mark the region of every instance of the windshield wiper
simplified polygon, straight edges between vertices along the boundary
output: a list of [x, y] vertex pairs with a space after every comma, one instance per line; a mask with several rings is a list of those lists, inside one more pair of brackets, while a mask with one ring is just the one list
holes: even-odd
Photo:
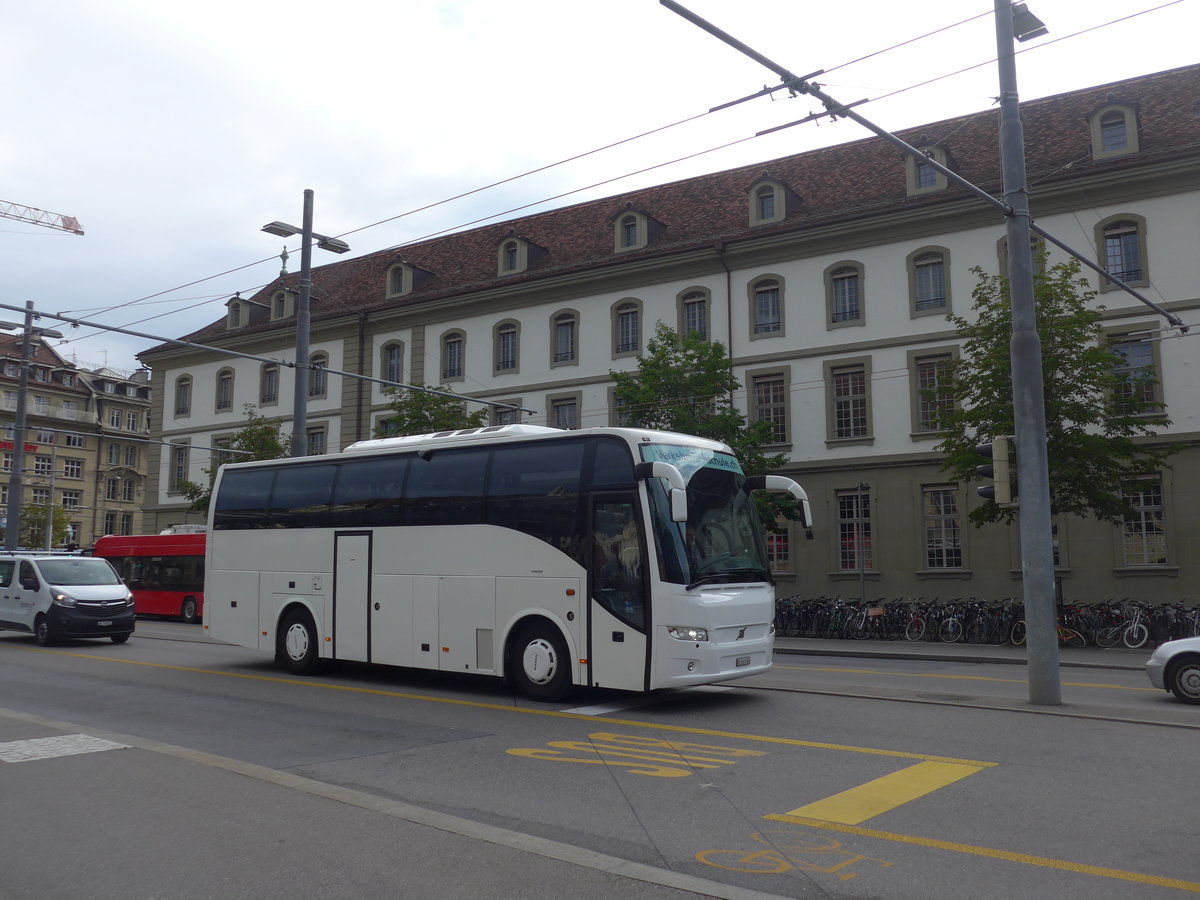
[[697, 587], [705, 584], [734, 582], [744, 580], [746, 576], [756, 576], [756, 580], [769, 581], [769, 573], [761, 568], [745, 567], [730, 569], [699, 576], [691, 583], [687, 585], [686, 590], [690, 591]]

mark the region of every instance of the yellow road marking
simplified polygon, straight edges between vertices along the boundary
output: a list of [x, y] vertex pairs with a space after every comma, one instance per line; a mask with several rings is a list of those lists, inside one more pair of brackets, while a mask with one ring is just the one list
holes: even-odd
[[902, 751], [819, 742], [652, 722], [593, 716], [569, 712], [474, 701], [336, 684], [308, 679], [298, 679], [216, 670], [31, 647], [10, 645], [25, 651], [189, 673], [200, 674], [363, 694], [555, 718], [606, 723], [673, 733], [693, 734], [777, 745], [840, 751], [894, 758], [955, 763], [968, 766], [987, 767], [998, 766], [995, 762], [968, 760]]
[[[849, 674], [885, 675], [890, 678], [920, 678], [988, 682], [1008, 684], [1027, 684], [1027, 679], [1009, 679], [984, 676], [936, 673], [906, 673], [860, 668], [801, 666], [791, 666], [775, 664], [771, 668], [783, 670]], [[1125, 686], [1101, 683], [1063, 681], [1061, 685], [1068, 686], [1138, 692], [1160, 693], [1157, 689], [1150, 687]]]
[[988, 858], [1020, 863], [1028, 865], [1142, 884], [1200, 893], [1200, 882], [1157, 876], [1117, 869], [973, 845], [876, 830], [859, 826], [808, 819], [788, 814], [770, 814], [763, 819], [801, 825], [829, 831], [833, 831]]
[[785, 815], [850, 825], [856, 825], [899, 806], [981, 771], [983, 767], [956, 763], [925, 761], [908, 768], [879, 778], [797, 809], [792, 810]]

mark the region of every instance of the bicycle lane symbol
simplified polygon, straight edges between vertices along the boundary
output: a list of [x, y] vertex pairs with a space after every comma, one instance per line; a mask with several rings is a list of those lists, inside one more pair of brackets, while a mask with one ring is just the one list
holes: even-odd
[[851, 871], [851, 867], [867, 862], [885, 869], [893, 865], [890, 861], [868, 856], [844, 849], [842, 843], [834, 838], [823, 835], [802, 834], [794, 831], [772, 830], [752, 833], [751, 838], [767, 848], [756, 851], [714, 849], [698, 852], [694, 857], [704, 864], [729, 871], [757, 874], [782, 874], [792, 870], [833, 874], [843, 881], [857, 877], [861, 872]]

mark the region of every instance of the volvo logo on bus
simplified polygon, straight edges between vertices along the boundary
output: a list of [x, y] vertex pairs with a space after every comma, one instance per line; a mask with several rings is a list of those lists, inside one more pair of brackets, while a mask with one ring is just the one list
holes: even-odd
[[742, 627], [739, 631], [735, 640], [741, 640], [745, 638], [746, 627]]

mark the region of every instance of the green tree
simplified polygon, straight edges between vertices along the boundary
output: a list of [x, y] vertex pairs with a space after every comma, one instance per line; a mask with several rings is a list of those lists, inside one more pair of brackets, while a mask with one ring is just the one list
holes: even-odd
[[227, 462], [279, 459], [287, 457], [291, 454], [292, 437], [281, 432], [282, 419], [261, 416], [253, 404], [245, 404], [244, 408], [247, 424], [221, 445], [221, 449], [213, 452], [214, 466], [203, 470], [208, 477], [206, 484], [183, 480], [179, 481], [179, 490], [191, 504], [190, 510], [207, 513], [214, 481], [220, 464]]
[[69, 522], [67, 514], [61, 506], [55, 506], [50, 508], [43, 504], [22, 504], [19, 546], [34, 549], [46, 548], [45, 530], [48, 519], [51, 523], [51, 548], [64, 546], [69, 533]]
[[[762, 448], [773, 440], [773, 425], [766, 420], [751, 422], [733, 405], [732, 394], [743, 387], [731, 370], [733, 366], [723, 343], [704, 340], [693, 332], [683, 336], [660, 321], [635, 372], [609, 371], [615, 383], [614, 395], [626, 424], [633, 427], [679, 432], [717, 440], [730, 445], [748, 475], [766, 474], [787, 462], [783, 454], [767, 454]], [[774, 528], [778, 515], [797, 520], [795, 504], [789, 496], [759, 494], [759, 509], [767, 526]]]
[[[488, 424], [488, 409], [484, 406], [472, 412], [467, 412], [465, 402], [454, 398], [401, 387], [390, 387], [383, 389], [393, 414], [379, 422], [376, 430], [379, 437], [426, 434], [441, 431], [480, 427]], [[413, 381], [411, 387], [447, 392], [452, 390], [445, 386], [433, 386]]]
[[[1137, 438], [1153, 435], [1170, 421], [1156, 398], [1156, 378], [1149, 368], [1132, 366], [1101, 328], [1101, 306], [1093, 304], [1097, 293], [1080, 274], [1080, 264], [1073, 260], [1045, 269], [1045, 259], [1035, 272], [1034, 289], [1037, 327], [1042, 349], [1049, 480], [1053, 512], [1120, 522], [1129, 509], [1122, 489], [1126, 481], [1158, 473], [1176, 448], [1153, 446]], [[948, 400], [947, 389], [955, 402], [942, 405], [937, 424], [945, 436], [937, 448], [946, 454], [942, 469], [964, 483], [978, 478], [975, 469], [982, 462], [974, 447], [997, 436], [1014, 434], [1010, 349], [1012, 326], [1008, 280], [974, 267], [977, 283], [973, 293], [974, 320], [948, 315], [962, 339], [961, 356], [950, 365], [950, 384], [924, 390], [924, 397], [931, 403]], [[988, 501], [969, 513], [974, 524], [1014, 520], [1017, 510]], [[1013, 476], [1020, 461], [1014, 459]]]

